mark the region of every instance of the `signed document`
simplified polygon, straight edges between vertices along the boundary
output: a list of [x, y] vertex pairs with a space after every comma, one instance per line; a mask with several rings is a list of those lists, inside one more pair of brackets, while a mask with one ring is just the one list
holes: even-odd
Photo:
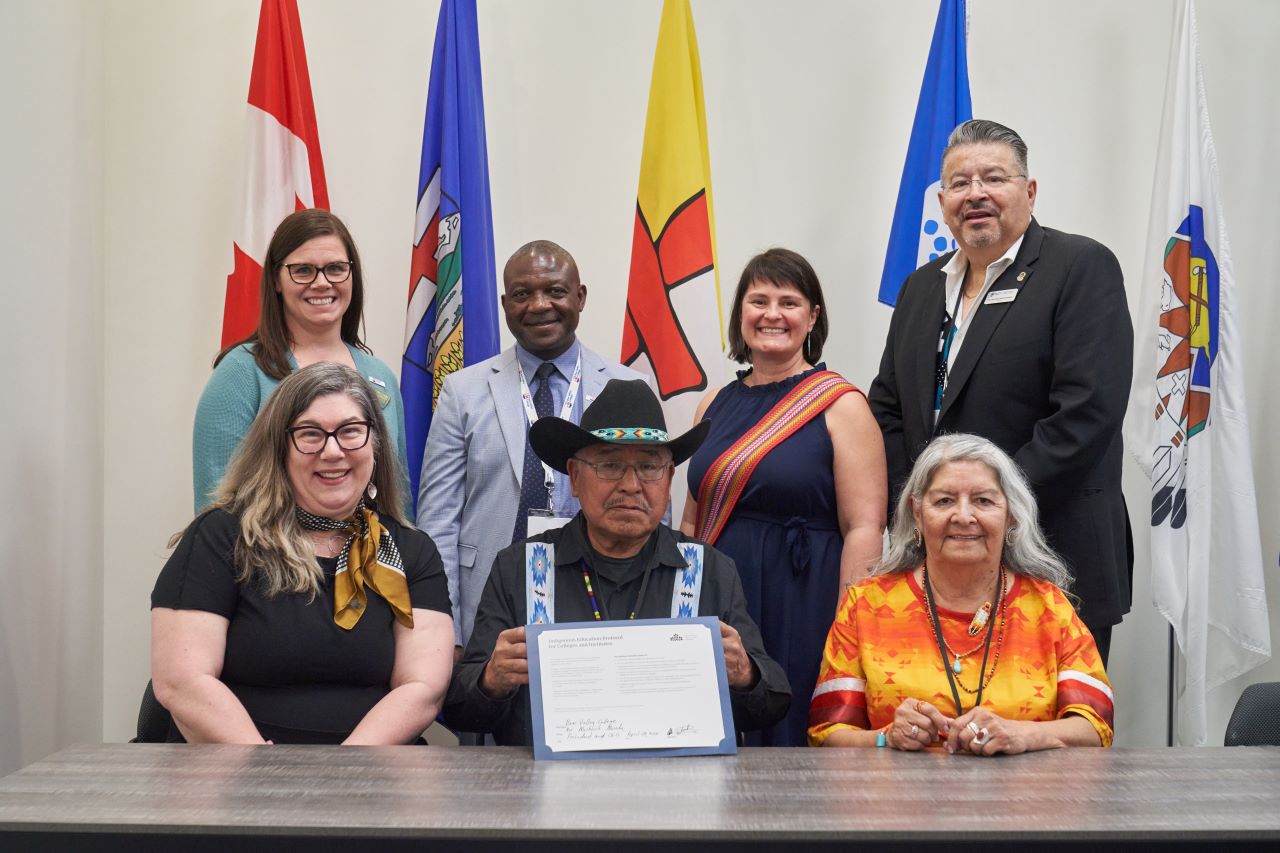
[[530, 677], [537, 757], [601, 757], [587, 753], [686, 754], [736, 752], [718, 619], [704, 618], [621, 621], [528, 626]]

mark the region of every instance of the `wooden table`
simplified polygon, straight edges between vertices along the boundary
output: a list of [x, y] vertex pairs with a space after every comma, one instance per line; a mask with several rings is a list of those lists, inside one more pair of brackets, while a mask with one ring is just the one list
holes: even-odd
[[1075, 749], [987, 759], [878, 750], [747, 749], [733, 757], [535, 763], [525, 748], [420, 748], [258, 747], [110, 744], [72, 747], [0, 780], [0, 850], [180, 850], [184, 853], [241, 850], [588, 850], [787, 848], [866, 844], [947, 850], [1038, 845], [1079, 851], [1177, 845], [1267, 847], [1280, 843], [1280, 748]]

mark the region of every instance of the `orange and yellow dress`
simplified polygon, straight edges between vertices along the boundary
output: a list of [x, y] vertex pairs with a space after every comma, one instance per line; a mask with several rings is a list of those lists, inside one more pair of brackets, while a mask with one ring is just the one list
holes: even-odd
[[[826, 643], [819, 678], [810, 703], [809, 744], [817, 746], [833, 731], [878, 729], [891, 723], [896, 709], [908, 697], [930, 702], [949, 716], [956, 716], [955, 704], [931, 626], [924, 594], [911, 571], [867, 579], [850, 588], [838, 611]], [[991, 614], [992, 638], [986, 673], [994, 672], [982, 693], [982, 705], [1003, 718], [1046, 722], [1074, 713], [1090, 721], [1107, 747], [1113, 738], [1113, 694], [1092, 637], [1060, 589], [1048, 582], [1014, 575], [1004, 609], [1003, 637], [1000, 611]], [[962, 657], [962, 671], [956, 678], [964, 711], [970, 710], [977, 694], [984, 633], [972, 638], [967, 632], [974, 614], [937, 609], [946, 644]]]

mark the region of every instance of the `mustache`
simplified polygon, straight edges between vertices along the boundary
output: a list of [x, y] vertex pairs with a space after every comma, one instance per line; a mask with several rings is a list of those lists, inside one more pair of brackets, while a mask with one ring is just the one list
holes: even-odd
[[638, 508], [647, 513], [652, 512], [652, 506], [648, 501], [639, 495], [633, 497], [612, 499], [605, 502], [604, 509], [606, 510], [618, 507], [625, 507]]

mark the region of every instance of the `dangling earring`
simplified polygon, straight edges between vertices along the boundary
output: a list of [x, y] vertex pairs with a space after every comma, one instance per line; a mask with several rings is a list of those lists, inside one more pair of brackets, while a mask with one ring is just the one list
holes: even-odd
[[922, 535], [918, 527], [914, 529], [913, 544], [916, 549], [921, 549], [923, 544]]
[[811, 331], [806, 334], [804, 354], [805, 361], [810, 361], [812, 352], [811, 339]]
[[375, 500], [377, 496], [378, 490], [372, 479], [371, 479], [366, 489], [366, 493], [369, 500]]

